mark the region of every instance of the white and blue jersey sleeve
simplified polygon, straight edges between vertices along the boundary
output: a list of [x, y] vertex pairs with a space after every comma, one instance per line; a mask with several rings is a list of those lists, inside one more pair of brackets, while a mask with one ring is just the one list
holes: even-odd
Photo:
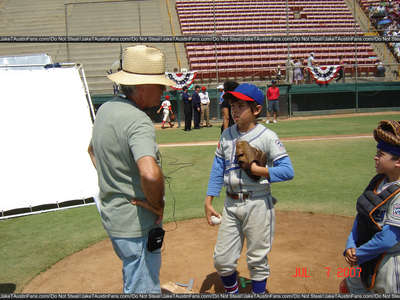
[[388, 206], [384, 223], [385, 224], [391, 225], [396, 227], [400, 227], [400, 196], [396, 195], [396, 197], [392, 200]]
[[292, 164], [285, 147], [276, 134], [276, 133], [270, 130], [266, 130], [264, 134], [268, 137], [267, 142], [263, 151], [266, 151], [268, 159], [267, 166], [269, 171], [270, 179], [270, 183], [277, 182], [286, 181], [292, 179], [294, 176], [294, 172]]
[[269, 165], [272, 166], [274, 161], [278, 160], [281, 158], [288, 156], [287, 152], [283, 144], [278, 137], [273, 131], [269, 130], [264, 134], [268, 137], [268, 140], [265, 151], [267, 151], [267, 156], [269, 159]]

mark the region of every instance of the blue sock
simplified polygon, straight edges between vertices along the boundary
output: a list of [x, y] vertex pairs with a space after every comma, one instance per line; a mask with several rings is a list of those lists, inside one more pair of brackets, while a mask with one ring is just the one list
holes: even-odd
[[237, 294], [238, 293], [238, 289], [237, 274], [235, 271], [234, 273], [228, 276], [220, 276], [223, 283], [225, 289], [227, 293], [233, 294]]
[[261, 294], [265, 293], [266, 285], [266, 279], [259, 281], [252, 280], [252, 292], [256, 294]]

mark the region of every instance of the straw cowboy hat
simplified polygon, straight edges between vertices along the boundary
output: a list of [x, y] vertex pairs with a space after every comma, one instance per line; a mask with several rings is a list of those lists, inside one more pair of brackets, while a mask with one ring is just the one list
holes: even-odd
[[165, 56], [159, 49], [143, 45], [139, 45], [131, 47], [123, 49], [122, 64], [122, 70], [107, 76], [109, 79], [118, 84], [127, 85], [156, 84], [171, 86], [175, 86], [175, 82], [167, 78], [165, 74]]

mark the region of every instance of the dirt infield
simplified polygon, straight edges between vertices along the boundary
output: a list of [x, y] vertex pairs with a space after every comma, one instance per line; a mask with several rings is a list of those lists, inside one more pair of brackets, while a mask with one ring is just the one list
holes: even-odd
[[[289, 212], [277, 210], [275, 237], [270, 255], [271, 275], [268, 281], [268, 289], [270, 293], [337, 293], [339, 283], [343, 278], [343, 268], [347, 268], [342, 255], [343, 250], [353, 219], [349, 217], [322, 215], [310, 213]], [[166, 231], [165, 242], [162, 249], [162, 265], [160, 277], [163, 293], [170, 293], [169, 286], [177, 282], [187, 284], [193, 278], [193, 293], [223, 293], [223, 288], [213, 266], [212, 256], [217, 234], [218, 226], [210, 227], [203, 218], [171, 223], [164, 225]], [[121, 293], [122, 285], [121, 263], [114, 253], [108, 239], [81, 251], [76, 253], [62, 260], [35, 278], [24, 288], [23, 293]], [[247, 269], [244, 250], [238, 264], [239, 276], [249, 279], [249, 273]], [[251, 290], [248, 284], [244, 287], [240, 286], [240, 293], [246, 293]], [[299, 268], [303, 277], [293, 277]], [[188, 292], [184, 286], [174, 293]]]

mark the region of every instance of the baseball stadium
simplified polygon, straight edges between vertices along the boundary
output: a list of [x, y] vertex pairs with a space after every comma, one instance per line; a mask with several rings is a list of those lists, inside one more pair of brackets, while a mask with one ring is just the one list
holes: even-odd
[[[0, 71], [3, 105], [1, 121], [5, 141], [0, 153], [5, 191], [0, 201], [0, 295], [18, 294], [89, 294], [93, 296], [123, 293], [121, 263], [103, 226], [96, 200], [98, 189], [97, 175], [87, 151], [98, 109], [121, 91], [107, 76], [122, 69], [124, 48], [145, 44], [160, 49], [165, 55], [165, 75], [176, 84], [163, 91], [161, 101], [169, 99], [175, 117], [172, 126], [164, 129], [159, 105], [146, 111], [154, 124], [165, 183], [164, 240], [161, 250], [162, 261], [160, 279], [162, 294], [220, 294], [226, 292], [212, 261], [219, 225], [209, 225], [205, 216], [204, 205], [213, 161], [220, 138], [223, 121], [219, 87], [227, 81], [254, 84], [265, 94], [273, 82], [279, 89], [279, 111], [276, 122], [268, 122], [266, 98], [257, 122], [276, 133], [290, 157], [295, 174], [292, 180], [271, 184], [271, 192], [275, 200], [275, 233], [268, 259], [271, 270], [267, 282], [268, 294], [319, 295], [338, 294], [343, 279], [360, 276], [357, 268], [348, 266], [343, 253], [357, 213], [356, 205], [367, 184], [376, 173], [374, 159], [377, 152], [374, 130], [382, 120], [400, 120], [400, 108], [400, 1], [358, 0], [67, 0], [0, 0]], [[208, 92], [210, 126], [202, 126], [200, 130], [186, 130], [182, 92], [185, 86], [191, 95], [197, 86]], [[239, 294], [252, 294], [250, 271], [247, 266], [245, 245], [237, 266]], [[224, 187], [212, 204], [220, 214], [223, 210], [227, 191]]]

